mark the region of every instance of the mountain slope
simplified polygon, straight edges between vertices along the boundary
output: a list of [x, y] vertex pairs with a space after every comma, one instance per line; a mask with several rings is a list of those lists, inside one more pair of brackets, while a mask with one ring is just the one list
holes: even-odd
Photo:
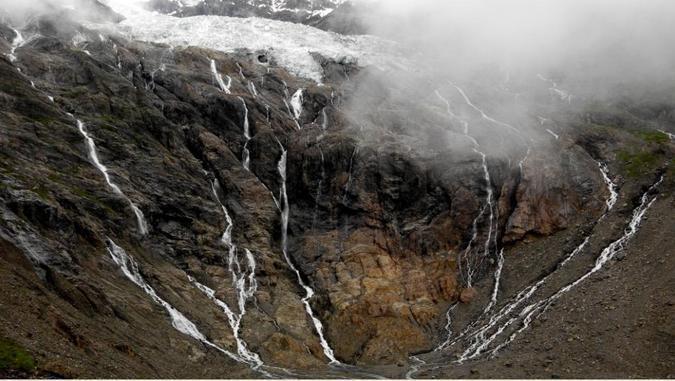
[[[65, 17], [44, 16], [16, 30], [7, 25], [1, 29], [0, 89], [1, 263], [3, 296], [0, 334], [26, 348], [36, 359], [41, 372], [67, 377], [372, 377], [375, 373], [402, 377], [421, 361], [453, 367], [421, 367], [419, 375], [455, 375], [453, 356], [468, 349], [462, 345], [433, 352], [447, 338], [446, 311], [453, 308], [451, 329], [458, 331], [495, 315], [480, 316], [486, 305], [497, 311], [521, 289], [552, 273], [532, 300], [542, 300], [584, 274], [607, 245], [621, 236], [640, 198], [672, 193], [673, 143], [653, 126], [669, 128], [669, 103], [625, 100], [578, 112], [539, 81], [525, 89], [522, 96], [537, 99], [537, 113], [515, 123], [496, 106], [512, 98], [483, 82], [443, 84], [411, 71], [401, 75], [376, 63], [364, 68], [340, 55], [301, 53], [312, 60], [312, 76], [292, 72], [295, 61], [268, 59], [257, 46], [208, 46], [209, 38], [194, 38], [188, 48], [179, 43], [195, 20], [171, 21], [171, 25], [187, 25], [183, 31], [165, 31], [165, 39], [135, 30], [131, 19], [113, 31], [91, 29]], [[588, 251], [559, 269], [557, 265], [588, 236]], [[481, 352], [458, 373], [476, 366], [497, 372]], [[519, 339], [501, 353], [525, 363], [529, 354], [518, 357]], [[648, 220], [647, 238], [667, 233], [670, 225], [656, 227]], [[534, 330], [522, 334], [540, 344], [550, 337]], [[664, 209], [668, 199], [659, 197], [646, 216]], [[624, 282], [637, 283], [643, 273], [628, 269]], [[666, 178], [649, 193], [644, 193], [663, 173]], [[618, 204], [608, 207], [615, 188], [619, 190]], [[667, 272], [655, 268], [656, 279], [667, 279]], [[216, 30], [232, 20], [215, 18]], [[593, 277], [579, 288], [597, 285]], [[624, 113], [626, 102], [637, 116]], [[534, 130], [524, 139], [526, 126]]]

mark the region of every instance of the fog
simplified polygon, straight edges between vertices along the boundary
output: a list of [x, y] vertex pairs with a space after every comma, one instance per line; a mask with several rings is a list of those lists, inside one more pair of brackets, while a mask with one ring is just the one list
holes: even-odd
[[[54, 16], [61, 16], [79, 22], [118, 22], [122, 18], [100, 3], [89, 0], [0, 0], [0, 18], [7, 20], [9, 24], [19, 27], [26, 24], [29, 20], [37, 18], [43, 15]], [[133, 0], [127, 0], [131, 4], [141, 3], [141, 1]]]
[[[406, 135], [424, 143], [422, 148], [440, 145], [473, 147], [455, 135], [461, 134], [464, 122], [471, 122], [473, 136], [496, 150], [515, 148], [519, 152], [553, 128], [542, 128], [543, 122], [563, 113], [570, 114], [582, 110], [590, 103], [628, 97], [634, 100], [671, 94], [671, 101], [675, 82], [675, 34], [671, 31], [675, 15], [675, 1], [669, 0], [354, 0], [358, 17], [369, 33], [398, 41], [412, 64], [398, 72], [367, 69], [347, 80], [348, 101], [344, 109], [353, 125], [378, 140], [385, 134]], [[99, 18], [102, 9], [92, 6], [90, 0], [0, 0], [0, 10], [18, 26], [28, 13], [52, 12], [55, 5], [64, 6], [76, 11], [77, 18]], [[103, 0], [116, 5], [115, 9], [131, 12], [148, 1], [142, 0]], [[438, 136], [438, 126], [447, 126], [451, 135]], [[500, 122], [496, 123], [482, 116], [480, 112]]]
[[675, 2], [664, 0], [409, 0], [363, 1], [370, 9], [361, 16], [371, 33], [397, 39], [427, 58], [443, 62], [449, 71], [459, 73], [470, 71], [477, 66], [496, 65], [506, 70], [564, 70], [587, 64], [598, 67], [598, 71], [617, 78], [630, 77], [639, 80], [641, 75], [662, 77], [673, 69], [675, 60], [675, 34], [671, 31], [675, 16]]
[[[577, 113], [592, 103], [614, 101], [619, 98], [636, 100], [671, 93], [675, 88], [675, 36], [672, 29], [675, 18], [675, 2], [664, 0], [361, 0], [358, 4], [360, 20], [370, 33], [399, 41], [417, 63], [416, 69], [393, 74], [368, 71], [357, 78], [356, 91], [348, 108], [355, 124], [381, 130], [380, 120], [385, 119], [386, 129], [418, 137], [418, 141], [438, 141], [436, 131], [431, 139], [423, 121], [439, 117], [430, 114], [446, 112], [445, 100], [449, 101], [451, 110], [458, 118], [448, 117], [445, 122], [452, 133], [446, 140], [456, 142], [462, 119], [472, 124], [472, 134], [493, 152], [520, 153], [542, 140], [549, 144], [553, 129], [559, 134], [565, 126], [550, 127], [552, 117]], [[455, 86], [460, 87], [476, 107], [502, 124], [491, 122], [467, 102]], [[387, 109], [392, 112], [385, 118], [373, 113], [373, 109]], [[504, 125], [520, 130], [519, 135]], [[440, 92], [444, 101], [434, 94]]]

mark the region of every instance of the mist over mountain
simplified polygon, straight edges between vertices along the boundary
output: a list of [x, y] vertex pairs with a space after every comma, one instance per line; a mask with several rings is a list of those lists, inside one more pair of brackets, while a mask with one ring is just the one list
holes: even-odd
[[9, 0], [0, 2], [0, 364], [0, 377], [15, 378], [663, 378], [673, 376], [674, 205], [675, 175], [675, 37], [669, 32], [675, 9], [671, 1], [321, 0]]

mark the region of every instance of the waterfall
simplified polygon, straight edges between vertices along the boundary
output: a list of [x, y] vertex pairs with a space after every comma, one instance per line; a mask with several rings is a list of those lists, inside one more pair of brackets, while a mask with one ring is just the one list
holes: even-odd
[[[484, 334], [505, 318], [520, 305], [537, 292], [554, 273], [550, 273], [534, 284], [520, 291], [513, 300], [504, 306], [489, 319], [488, 323], [477, 330], [473, 333], [473, 340], [474, 345], [467, 350], [466, 357], [478, 348], [485, 347], [481, 345], [486, 341]], [[610, 195], [606, 201], [607, 208], [604, 215], [597, 222], [601, 221], [608, 212], [612, 210], [616, 203], [619, 195], [616, 191], [616, 186], [609, 177], [607, 169], [602, 163], [597, 163], [607, 185], [608, 191]], [[590, 234], [584, 238], [582, 243], [578, 246], [558, 265], [558, 269], [563, 267], [585, 249], [590, 240]], [[465, 336], [476, 325], [471, 325], [451, 343], [449, 339], [444, 344], [439, 347], [441, 349], [454, 344]], [[518, 318], [512, 318], [502, 325], [497, 331], [500, 334], [509, 326], [515, 322]], [[526, 307], [528, 310], [535, 307], [531, 305]], [[490, 342], [495, 338], [491, 338]]]
[[15, 53], [17, 49], [18, 48], [22, 46], [25, 42], [25, 40], [19, 30], [12, 28], [16, 35], [17, 36], [13, 39], [8, 57], [11, 63], [14, 63], [17, 59]]
[[[446, 111], [450, 118], [460, 122], [463, 128], [463, 133], [473, 144], [473, 151], [481, 157], [481, 165], [486, 186], [486, 199], [485, 203], [472, 223], [472, 236], [470, 240], [458, 261], [458, 265], [461, 274], [462, 262], [462, 258], [467, 262], [466, 277], [467, 287], [472, 287], [474, 274], [477, 272], [484, 259], [488, 257], [490, 252], [491, 241], [497, 237], [495, 224], [497, 223], [495, 216], [494, 195], [486, 154], [480, 150], [480, 145], [476, 139], [469, 134], [469, 123], [462, 119], [451, 110], [450, 103], [437, 89], [434, 94], [446, 105]], [[479, 262], [475, 263], [471, 260], [470, 255], [474, 243], [478, 237], [478, 225], [481, 218], [489, 211], [488, 234], [484, 246], [483, 255], [479, 258]], [[471, 104], [467, 97], [464, 99]], [[498, 267], [497, 271], [502, 271]]]
[[88, 149], [89, 158], [95, 166], [103, 175], [108, 186], [112, 189], [114, 193], [124, 198], [128, 202], [136, 217], [140, 235], [146, 235], [148, 232], [148, 225], [141, 210], [125, 195], [117, 185], [113, 183], [108, 172], [108, 168], [100, 162], [94, 141], [89, 135], [83, 122], [76, 120], [78, 129], [81, 134], [84, 138]]
[[328, 128], [328, 118], [325, 107], [322, 110], [322, 123], [321, 127], [324, 135]]
[[551, 130], [550, 129], [546, 129], [547, 132], [551, 135], [557, 140], [561, 139], [560, 138], [560, 136]]
[[258, 93], [255, 84], [251, 81], [249, 81], [249, 90], [254, 98], [256, 98], [258, 97]]
[[231, 77], [227, 76], [228, 81], [226, 85], [224, 81], [222, 75], [218, 73], [216, 66], [215, 60], [212, 59], [210, 62], [211, 64], [211, 71], [212, 75], [219, 87], [221, 91], [227, 94], [231, 94], [231, 90], [230, 90], [232, 82]]
[[120, 247], [108, 238], [108, 251], [112, 259], [119, 267], [125, 276], [149, 295], [153, 301], [164, 308], [169, 315], [173, 326], [176, 330], [197, 340], [210, 347], [214, 348], [236, 361], [241, 361], [236, 355], [218, 346], [207, 339], [199, 330], [194, 323], [187, 318], [179, 311], [159, 296], [153, 288], [145, 281], [140, 272], [137, 262]]
[[668, 137], [671, 141], [675, 141], [675, 134], [671, 133], [661, 129], [658, 129], [658, 131], [668, 136]]
[[606, 165], [602, 163], [598, 162], [598, 165], [610, 195], [606, 202], [606, 213], [612, 210], [618, 199], [617, 185], [613, 183], [613, 182], [609, 176], [609, 171]]
[[[542, 314], [559, 298], [595, 273], [601, 270], [607, 262], [623, 249], [625, 245], [636, 233], [644, 215], [656, 199], [655, 197], [650, 200], [649, 195], [663, 181], [663, 177], [642, 195], [640, 204], [634, 210], [633, 215], [622, 237], [608, 245], [597, 258], [594, 266], [582, 276], [570, 284], [560, 289], [550, 296], [528, 305], [517, 311], [516, 308], [540, 289], [555, 272], [549, 274], [517, 294], [515, 298], [490, 318], [488, 323], [473, 333], [471, 345], [463, 352], [458, 361], [461, 362], [476, 358], [486, 351], [489, 345], [508, 329], [514, 326], [518, 321], [522, 322], [520, 328], [514, 332], [500, 344], [490, 351], [491, 355], [495, 354], [514, 340], [517, 335], [529, 327], [532, 321]], [[586, 247], [590, 241], [591, 233], [558, 265], [558, 269], [563, 267]], [[597, 221], [600, 222], [616, 203], [615, 185], [610, 180], [607, 184], [610, 194], [607, 200], [607, 212]], [[512, 315], [513, 316], [500, 325], [491, 336], [485, 339], [485, 333], [497, 325], [497, 323]], [[599, 164], [600, 168], [604, 175], [607, 175], [606, 168]]]
[[483, 110], [479, 108], [472, 102], [463, 89], [456, 85], [452, 84], [464, 99], [467, 105], [476, 111], [480, 114], [482, 118], [496, 125], [504, 127], [514, 132], [518, 136], [522, 137], [521, 133], [518, 129], [511, 125], [507, 123], [501, 122], [487, 115]]
[[249, 111], [246, 103], [242, 97], [237, 98], [242, 102], [244, 109], [243, 125], [245, 142], [243, 149], [243, 156], [242, 160], [244, 168], [248, 171], [250, 168], [250, 153], [248, 147], [248, 145], [251, 139], [250, 132], [249, 115]]
[[570, 105], [573, 99], [573, 95], [566, 91], [559, 88], [557, 83], [554, 80], [547, 78], [540, 74], [537, 74], [537, 77], [541, 80], [550, 84], [549, 93], [550, 91], [551, 96], [556, 96], [562, 101], [566, 101]]
[[294, 94], [291, 99], [291, 100], [290, 104], [292, 108], [293, 114], [296, 120], [299, 120], [302, 114], [303, 110], [303, 89], [298, 89]]
[[[493, 232], [495, 230], [494, 201], [494, 194], [491, 182], [491, 179], [487, 162], [487, 158], [486, 154], [474, 149], [475, 152], [479, 154], [482, 158], [482, 166], [484, 174], [484, 179], [486, 183], [486, 189], [487, 193], [486, 200], [487, 209], [489, 213], [488, 235], [484, 246], [484, 250], [483, 257], [486, 258], [489, 256], [490, 249]], [[468, 281], [469, 285], [471, 283], [471, 279], [469, 277]]]
[[237, 61], [236, 65], [238, 69], [239, 74], [242, 80], [246, 81], [247, 79], [243, 72], [243, 69], [239, 63]]
[[657, 196], [650, 199], [650, 194], [658, 188], [665, 178], [662, 175], [661, 178], [646, 191], [640, 198], [640, 203], [634, 210], [630, 221], [622, 236], [605, 247], [597, 258], [594, 266], [586, 273], [575, 281], [564, 287], [554, 294], [549, 297], [538, 302], [530, 305], [521, 312], [519, 316], [523, 318], [523, 322], [520, 329], [515, 332], [504, 342], [491, 351], [491, 355], [495, 355], [499, 351], [512, 342], [516, 337], [530, 326], [531, 322], [546, 312], [556, 300], [602, 269], [606, 263], [612, 259], [619, 253], [625, 249], [625, 245], [629, 242], [638, 231], [644, 216], [656, 200]]
[[151, 80], [149, 84], [148, 85], [147, 81], [145, 86], [146, 90], [155, 90], [156, 87], [155, 82], [155, 77], [156, 73], [160, 71], [163, 72], [166, 70], [166, 65], [162, 63], [159, 68], [155, 69], [156, 70], [151, 71], [150, 76], [151, 76]]
[[227, 209], [220, 200], [218, 191], [221, 187], [215, 178], [211, 185], [211, 190], [214, 197], [224, 215], [226, 223], [226, 228], [221, 238], [221, 242], [228, 250], [227, 258], [228, 268], [232, 278], [232, 282], [237, 294], [237, 312], [226, 303], [215, 296], [216, 291], [200, 283], [189, 275], [190, 281], [222, 310], [226, 316], [236, 342], [238, 354], [242, 361], [248, 364], [255, 370], [260, 372], [266, 376], [273, 377], [262, 369], [264, 364], [259, 355], [249, 349], [240, 332], [242, 320], [246, 313], [246, 303], [254, 297], [257, 290], [257, 280], [255, 276], [256, 264], [254, 256], [248, 249], [244, 249], [248, 271], [242, 271], [237, 252], [237, 247], [233, 242], [232, 233], [235, 224]]
[[313, 289], [307, 285], [301, 276], [300, 272], [292, 262], [287, 250], [287, 239], [288, 225], [290, 212], [286, 186], [287, 172], [287, 151], [282, 147], [282, 155], [278, 165], [278, 171], [282, 180], [280, 201], [281, 205], [282, 239], [282, 252], [285, 260], [291, 270], [295, 273], [298, 283], [304, 290], [306, 294], [302, 301], [305, 307], [306, 312], [311, 319], [315, 329], [319, 337], [324, 354], [328, 359], [331, 364], [341, 364], [335, 357], [332, 349], [326, 340], [323, 333], [323, 325], [320, 320], [316, 317], [309, 302], [315, 293]]
[[499, 289], [501, 280], [501, 276], [503, 268], [504, 262], [504, 249], [502, 248], [498, 254], [498, 258], [497, 265], [494, 276], [494, 285], [493, 290], [490, 301], [488, 305], [484, 311], [486, 313], [491, 310], [493, 306], [497, 303]]

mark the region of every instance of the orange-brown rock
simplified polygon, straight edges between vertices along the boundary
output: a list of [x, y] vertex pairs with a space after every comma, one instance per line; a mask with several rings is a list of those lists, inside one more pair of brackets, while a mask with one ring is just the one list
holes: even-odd
[[475, 299], [478, 294], [476, 289], [474, 288], [466, 288], [462, 290], [460, 294], [459, 299], [462, 303], [470, 303]]

